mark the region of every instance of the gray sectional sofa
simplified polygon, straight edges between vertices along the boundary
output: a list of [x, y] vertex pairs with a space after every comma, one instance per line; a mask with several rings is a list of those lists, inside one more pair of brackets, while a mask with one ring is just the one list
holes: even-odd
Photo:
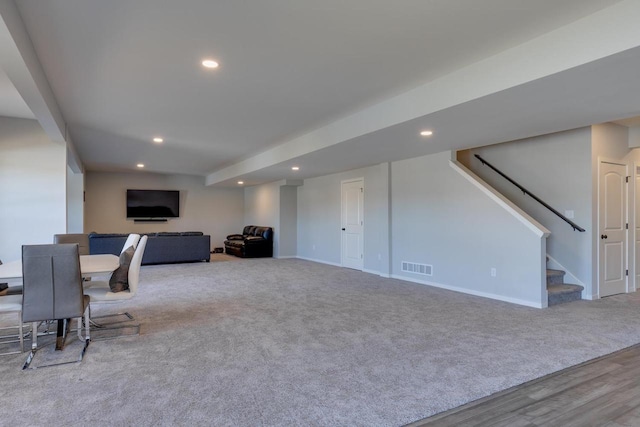
[[[210, 261], [210, 236], [199, 232], [160, 232], [158, 233], [147, 233], [148, 239], [142, 261], [143, 265], [187, 262]], [[111, 234], [89, 233], [89, 254], [112, 254], [119, 255], [122, 250], [128, 234]]]

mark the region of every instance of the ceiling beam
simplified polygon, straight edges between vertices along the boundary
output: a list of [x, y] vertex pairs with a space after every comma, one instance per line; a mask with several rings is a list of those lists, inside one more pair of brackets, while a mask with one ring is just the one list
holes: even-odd
[[33, 113], [45, 132], [53, 142], [66, 144], [69, 152], [68, 165], [76, 172], [82, 172], [82, 163], [72, 142], [67, 138], [66, 123], [35, 50], [18, 9], [14, 0], [0, 0], [0, 65], [27, 105]]
[[286, 141], [268, 150], [244, 160], [208, 174], [205, 179], [206, 185], [214, 185], [331, 147], [353, 139], [480, 98], [503, 91], [640, 46], [640, 26], [636, 25], [640, 13], [640, 3], [636, 0], [626, 0], [520, 45], [461, 69], [399, 95], [374, 105], [292, 140]]

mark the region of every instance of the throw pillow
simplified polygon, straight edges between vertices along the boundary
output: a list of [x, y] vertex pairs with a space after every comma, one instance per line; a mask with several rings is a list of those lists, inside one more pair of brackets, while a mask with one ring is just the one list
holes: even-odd
[[128, 280], [128, 273], [130, 264], [135, 251], [132, 245], [125, 250], [121, 254], [119, 260], [119, 267], [113, 272], [109, 281], [109, 285], [112, 293], [124, 291], [129, 289]]

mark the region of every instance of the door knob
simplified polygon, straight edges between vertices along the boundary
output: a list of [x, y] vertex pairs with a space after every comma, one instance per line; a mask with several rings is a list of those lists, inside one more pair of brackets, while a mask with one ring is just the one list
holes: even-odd
[[601, 234], [601, 239], [606, 239], [609, 237], [605, 234], [603, 234], [602, 236]]
[[342, 228], [342, 231], [345, 231], [346, 229], [347, 228]]

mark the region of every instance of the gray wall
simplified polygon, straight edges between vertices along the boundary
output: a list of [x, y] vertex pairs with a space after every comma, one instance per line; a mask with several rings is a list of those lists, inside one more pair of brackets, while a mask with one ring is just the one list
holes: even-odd
[[[225, 189], [206, 187], [203, 178], [185, 175], [169, 175], [146, 173], [114, 173], [88, 172], [85, 179], [86, 191], [85, 214], [85, 231], [107, 233], [111, 232], [126, 233], [134, 232], [141, 233], [168, 231], [200, 231], [210, 235], [212, 247], [222, 247], [226, 235], [242, 231], [243, 222], [243, 189]], [[126, 189], [162, 189], [180, 191], [180, 216], [165, 223], [138, 223], [126, 218]]]
[[[581, 282], [585, 285], [587, 293], [591, 295], [592, 273], [592, 255], [593, 219], [591, 127], [579, 129], [512, 142], [485, 147], [458, 154], [459, 160], [484, 180], [551, 231], [551, 235], [547, 240], [547, 252]], [[487, 167], [471, 156], [475, 152], [563, 214], [568, 210], [574, 211], [573, 221], [587, 231], [583, 233], [575, 231], [566, 223]]]
[[297, 189], [298, 181], [294, 183], [285, 179], [271, 183], [245, 188], [244, 193], [244, 201], [245, 205], [244, 220], [244, 225], [256, 225], [274, 227], [274, 245], [273, 252], [275, 258], [295, 257], [297, 253]]
[[83, 233], [84, 227], [84, 175], [80, 173], [75, 173], [67, 166], [67, 185], [66, 189], [67, 199], [67, 233]]
[[[628, 127], [607, 123], [568, 131], [466, 151], [459, 153], [459, 159], [490, 184], [540, 222], [551, 231], [547, 246], [548, 254], [585, 286], [584, 298], [598, 298], [597, 271], [599, 235], [598, 228], [598, 181], [599, 159], [614, 160], [629, 164], [628, 171], [632, 172], [633, 155], [631, 150]], [[510, 184], [472, 157], [476, 152], [563, 214], [568, 210], [574, 211], [574, 222], [587, 230], [583, 233], [573, 231], [570, 226]], [[633, 206], [631, 202], [629, 217], [633, 218]]]
[[298, 187], [297, 209], [298, 213], [297, 245], [298, 257], [325, 263], [337, 265], [341, 265], [341, 181], [360, 177], [364, 178], [364, 271], [388, 276], [389, 268], [389, 254], [388, 163], [365, 168], [304, 180], [304, 185]]
[[54, 233], [65, 233], [67, 226], [66, 207], [66, 148], [63, 144], [52, 143], [36, 120], [19, 119], [0, 117], [0, 258], [4, 261], [17, 260], [21, 258], [21, 245], [26, 244], [35, 244], [52, 243]]
[[297, 186], [284, 185], [280, 187], [280, 204], [279, 233], [279, 249], [277, 255], [279, 258], [286, 257], [295, 257], [297, 254]]
[[244, 225], [270, 226], [274, 228], [273, 245], [273, 249], [274, 257], [278, 257], [279, 253], [280, 231], [280, 191], [281, 181], [271, 183], [252, 187], [248, 187], [244, 189]]
[[[542, 267], [545, 240], [491, 199], [449, 165], [450, 152], [436, 154], [392, 163], [391, 183], [392, 219], [392, 277], [409, 279], [476, 294], [534, 306], [544, 305]], [[402, 260], [433, 265], [433, 276], [429, 277], [401, 271]], [[491, 268], [496, 268], [496, 277], [491, 276]]]
[[[303, 186], [298, 187], [298, 257], [340, 266], [341, 242], [341, 181], [360, 177], [364, 177], [364, 271], [458, 290], [534, 306], [542, 305], [542, 261], [545, 241], [506, 211], [449, 166], [450, 152], [386, 164], [305, 180]], [[402, 272], [400, 266], [401, 260], [434, 265], [434, 275], [430, 277]], [[491, 277], [490, 273], [492, 267], [497, 269], [497, 277]]]

